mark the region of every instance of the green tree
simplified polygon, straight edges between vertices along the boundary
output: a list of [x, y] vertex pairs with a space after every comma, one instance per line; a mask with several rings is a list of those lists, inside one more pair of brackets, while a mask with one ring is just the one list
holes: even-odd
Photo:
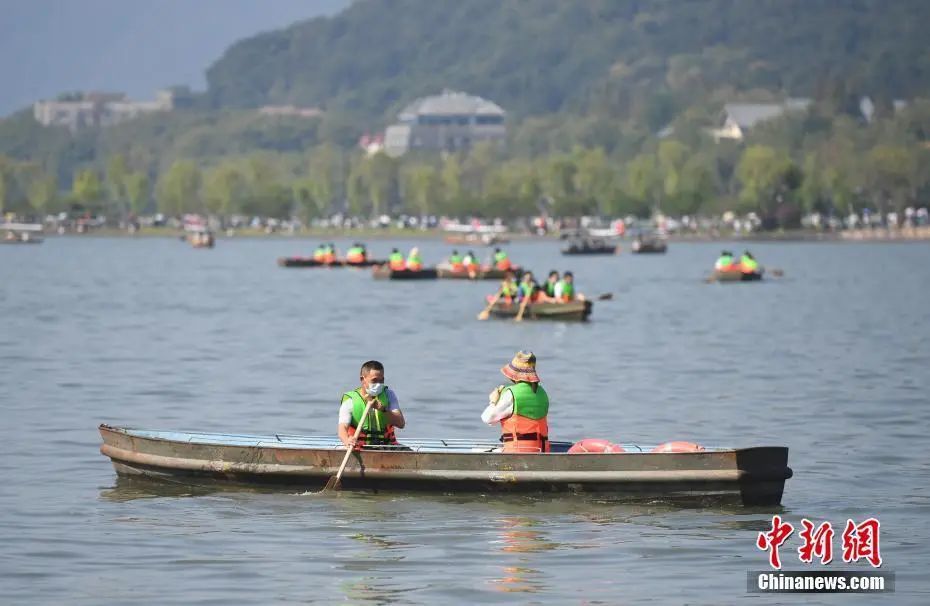
[[650, 154], [639, 154], [628, 164], [626, 174], [626, 192], [642, 206], [648, 208], [654, 204], [663, 185], [659, 168], [654, 155]]
[[156, 189], [156, 195], [159, 209], [166, 214], [174, 216], [179, 216], [187, 212], [199, 212], [203, 211], [200, 200], [201, 171], [194, 162], [187, 160], [176, 160], [167, 171], [160, 176]]
[[440, 186], [440, 178], [435, 168], [428, 164], [415, 164], [406, 166], [402, 170], [402, 175], [406, 200], [410, 206], [410, 211], [423, 216], [436, 213], [436, 203]]
[[235, 163], [226, 161], [211, 169], [204, 174], [203, 193], [204, 201], [207, 209], [212, 215], [227, 216], [239, 211], [247, 194], [248, 184], [246, 178]]
[[137, 215], [142, 215], [148, 202], [149, 192], [149, 180], [148, 175], [143, 172], [132, 172], [125, 176], [123, 186], [132, 212]]
[[96, 210], [102, 199], [103, 192], [101, 182], [96, 172], [89, 169], [78, 171], [74, 178], [72, 185], [72, 194], [75, 200], [81, 204], [86, 210]]
[[129, 173], [129, 169], [125, 157], [120, 154], [114, 154], [109, 159], [107, 163], [106, 178], [106, 185], [109, 203], [115, 208], [124, 210], [127, 196], [125, 188], [126, 182], [126, 177]]
[[889, 210], [888, 205], [897, 210], [903, 210], [910, 194], [914, 189], [912, 178], [914, 174], [913, 168], [916, 158], [907, 148], [901, 146], [879, 145], [869, 151], [867, 165], [867, 182], [875, 202], [882, 212]]
[[43, 215], [52, 211], [58, 195], [58, 184], [56, 179], [42, 171], [30, 182], [27, 193], [30, 206], [38, 213]]

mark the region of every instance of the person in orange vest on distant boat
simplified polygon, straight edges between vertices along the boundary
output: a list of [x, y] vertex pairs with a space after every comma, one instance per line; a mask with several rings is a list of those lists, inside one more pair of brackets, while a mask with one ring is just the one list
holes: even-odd
[[330, 264], [334, 262], [336, 258], [336, 249], [334, 243], [329, 243], [324, 246], [324, 252], [321, 261], [326, 264]]
[[739, 265], [740, 269], [743, 274], [750, 274], [757, 273], [759, 269], [759, 265], [749, 251], [745, 251], [741, 257]]
[[406, 268], [411, 271], [420, 271], [423, 265], [421, 256], [420, 255], [418, 247], [413, 247], [410, 251], [406, 261]]
[[[396, 394], [384, 384], [384, 367], [379, 361], [371, 360], [363, 364], [360, 371], [360, 387], [343, 394], [339, 410], [338, 425], [338, 436], [347, 449], [369, 445], [397, 445], [395, 430], [405, 428], [405, 418], [399, 406]], [[368, 402], [374, 402], [366, 418], [361, 419]], [[356, 440], [356, 430], [361, 427]]]
[[547, 418], [549, 407], [548, 395], [541, 385], [536, 369], [536, 355], [528, 351], [519, 351], [514, 356], [510, 363], [501, 368], [501, 372], [512, 382], [509, 386], [499, 385], [489, 395], [489, 403], [481, 415], [482, 421], [488, 425], [501, 424], [501, 439], [504, 453], [544, 453], [550, 451]]
[[366, 262], [367, 252], [365, 248], [361, 243], [355, 242], [352, 247], [349, 248], [346, 253], [346, 261], [351, 264], [357, 264]]
[[453, 250], [448, 260], [448, 262], [453, 272], [461, 272], [465, 271], [465, 266], [463, 257], [459, 254], [457, 250]]
[[502, 251], [500, 248], [496, 248], [494, 252], [493, 260], [495, 269], [506, 271], [512, 269], [512, 265], [506, 252]]
[[715, 264], [715, 271], [731, 271], [733, 268], [733, 263], [734, 261], [732, 252], [726, 251], [722, 251], [720, 256], [717, 260]]
[[469, 250], [463, 258], [463, 264], [466, 270], [470, 272], [477, 272], [479, 268], [480, 264], [478, 258], [473, 251]]
[[400, 252], [397, 248], [393, 248], [389, 257], [389, 268], [394, 271], [398, 271], [406, 269], [406, 264], [403, 253]]
[[321, 243], [316, 248], [313, 253], [313, 260], [320, 262], [322, 262], [326, 252], [326, 245]]

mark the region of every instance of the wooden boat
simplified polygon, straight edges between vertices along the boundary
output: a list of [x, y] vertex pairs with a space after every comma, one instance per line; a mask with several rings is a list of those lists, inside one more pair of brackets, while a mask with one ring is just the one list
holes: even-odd
[[[443, 279], [460, 279], [465, 280], [469, 279], [478, 280], [502, 280], [508, 271], [498, 269], [491, 267], [480, 267], [473, 275], [466, 271], [453, 271], [449, 265], [438, 265], [437, 270], [438, 278]], [[510, 271], [514, 272], [515, 275], [520, 275], [521, 268], [517, 267], [513, 267]]]
[[[442, 492], [537, 492], [608, 493], [638, 497], [706, 497], [737, 501], [746, 505], [779, 505], [786, 480], [792, 476], [786, 447], [708, 448], [701, 452], [657, 453], [635, 445], [622, 445], [626, 453], [567, 454], [571, 442], [551, 442], [552, 453], [500, 453], [498, 441], [476, 440], [402, 440], [404, 446], [364, 448], [351, 456], [341, 482], [345, 489], [378, 490], [416, 490]], [[103, 441], [100, 452], [110, 458], [118, 475], [192, 484], [207, 483], [259, 484], [308, 490], [321, 488], [337, 471], [346, 451], [335, 437], [282, 435], [254, 435], [152, 431], [114, 427], [103, 424], [98, 427]]]
[[[532, 303], [527, 305], [522, 320], [528, 320], [586, 321], [592, 312], [593, 302], [589, 300], [582, 301], [577, 300], [564, 303]], [[516, 303], [497, 302], [490, 310], [490, 315], [500, 318], [513, 318], [517, 316], [520, 306]]]
[[579, 241], [574, 241], [561, 251], [563, 255], [612, 255], [617, 253], [618, 245], [612, 245], [600, 239], [586, 239]]
[[294, 257], [280, 257], [277, 261], [278, 265], [283, 267], [302, 268], [331, 267], [335, 268], [350, 267], [356, 267], [365, 268], [383, 265], [387, 262], [383, 260], [369, 260], [351, 263], [345, 260], [337, 260], [332, 263], [326, 263], [316, 260], [311, 257], [302, 257], [296, 256]]
[[385, 264], [377, 267], [373, 270], [372, 274], [375, 279], [406, 280], [432, 280], [437, 279], [438, 275], [437, 269], [424, 267], [423, 269], [415, 271], [407, 269], [401, 270], [397, 270], [391, 269], [389, 265]]
[[654, 253], [663, 254], [667, 252], [667, 244], [666, 240], [657, 238], [637, 238], [632, 241], [631, 248], [631, 252], [638, 254]]
[[39, 244], [43, 242], [42, 232], [44, 227], [40, 224], [26, 223], [4, 223], [0, 225], [0, 232], [4, 232], [0, 240], [0, 244]]
[[708, 281], [725, 282], [723, 283], [736, 282], [759, 281], [763, 279], [764, 270], [760, 269], [758, 272], [750, 273], [744, 273], [738, 270], [731, 270], [725, 271], [715, 270]]

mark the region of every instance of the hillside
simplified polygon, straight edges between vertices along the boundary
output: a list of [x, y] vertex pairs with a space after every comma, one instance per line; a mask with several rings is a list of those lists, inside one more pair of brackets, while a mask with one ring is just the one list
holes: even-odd
[[216, 107], [250, 107], [272, 102], [343, 108], [364, 118], [388, 117], [400, 106], [414, 97], [451, 87], [491, 98], [518, 116], [585, 109], [626, 116], [663, 93], [671, 96], [670, 112], [684, 101], [690, 103], [718, 89], [748, 91], [758, 88], [795, 95], [817, 96], [821, 83], [839, 80], [870, 95], [907, 98], [927, 93], [930, 86], [930, 51], [922, 25], [930, 21], [930, 4], [921, 0], [852, 0], [841, 2], [825, 0], [702, 0], [687, 2], [672, 0], [565, 2], [561, 0], [472, 0], [463, 3], [423, 2], [419, 0], [359, 0], [335, 17], [319, 18], [241, 41], [230, 48], [207, 72], [210, 99]]

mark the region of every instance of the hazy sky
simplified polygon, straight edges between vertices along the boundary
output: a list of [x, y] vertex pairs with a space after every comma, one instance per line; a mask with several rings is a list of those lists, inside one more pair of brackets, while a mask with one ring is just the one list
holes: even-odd
[[286, 26], [296, 21], [335, 12], [348, 4], [350, 0], [0, 0], [0, 117], [29, 105], [36, 99], [55, 97], [59, 92], [90, 89], [127, 92], [133, 98], [150, 99], [158, 88], [174, 84], [188, 84], [200, 89], [205, 87], [204, 71], [234, 41], [259, 32]]

